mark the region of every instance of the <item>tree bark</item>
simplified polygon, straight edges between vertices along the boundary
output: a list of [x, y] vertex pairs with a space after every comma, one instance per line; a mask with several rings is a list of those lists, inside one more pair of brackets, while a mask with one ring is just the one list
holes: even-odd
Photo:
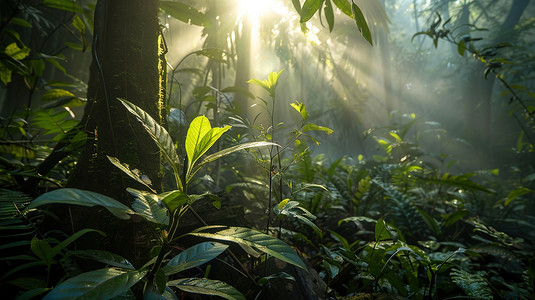
[[[107, 156], [117, 157], [120, 161], [148, 176], [156, 190], [161, 190], [162, 173], [159, 150], [141, 124], [122, 105], [116, 98], [124, 98], [145, 110], [157, 121], [163, 121], [163, 93], [160, 93], [158, 43], [158, 39], [160, 32], [158, 16], [159, 2], [155, 0], [117, 0], [109, 1], [99, 0], [95, 12], [95, 25], [93, 45], [93, 55], [88, 90], [88, 103], [85, 109], [85, 128], [88, 138], [84, 149], [68, 184], [71, 187], [94, 191], [111, 197], [130, 207], [132, 200], [126, 192], [127, 187], [141, 188], [138, 184], [109, 162]], [[102, 241], [88, 241], [84, 246], [103, 248], [121, 255], [133, 262], [142, 262], [148, 255], [150, 237], [145, 236], [149, 229], [144, 223], [128, 222], [116, 219], [108, 213], [97, 208], [87, 209], [73, 208], [71, 221], [74, 227], [87, 227], [101, 229], [109, 235]]]

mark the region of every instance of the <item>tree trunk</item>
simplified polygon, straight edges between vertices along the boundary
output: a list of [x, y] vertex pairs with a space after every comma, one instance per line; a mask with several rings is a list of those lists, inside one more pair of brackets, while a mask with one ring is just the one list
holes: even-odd
[[[492, 108], [491, 104], [493, 87], [494, 87], [495, 78], [491, 73], [486, 80], [483, 75], [484, 67], [478, 65], [473, 70], [465, 87], [464, 98], [464, 102], [470, 104], [466, 112], [466, 125], [468, 129], [468, 134], [475, 144], [476, 148], [483, 150], [487, 149], [489, 145], [492, 145]], [[505, 21], [500, 27], [495, 37], [491, 40], [490, 45], [496, 45], [503, 42], [511, 41], [515, 37], [511, 34], [515, 26], [519, 21], [530, 0], [513, 0], [508, 14]]]
[[[127, 187], [140, 187], [109, 162], [107, 156], [117, 157], [120, 161], [148, 176], [156, 190], [161, 190], [162, 171], [160, 165], [160, 155], [157, 147], [140, 123], [128, 112], [116, 98], [124, 98], [145, 110], [156, 120], [162, 122], [163, 100], [163, 93], [160, 93], [158, 43], [158, 38], [160, 33], [158, 17], [159, 4], [157, 0], [117, 0], [109, 1], [99, 0], [95, 12], [95, 25], [93, 47], [93, 55], [88, 90], [88, 103], [85, 109], [85, 129], [88, 135], [86, 146], [72, 175], [69, 180], [69, 186], [101, 193], [111, 197], [129, 206], [132, 201], [126, 191]], [[148, 230], [140, 230], [141, 223], [120, 221], [115, 219], [105, 211], [101, 213], [96, 209], [75, 209], [72, 218], [73, 226], [88, 227], [100, 229], [108, 234], [107, 239], [99, 245], [94, 241], [89, 241], [91, 247], [99, 246], [135, 261], [147, 254], [135, 252], [147, 250], [150, 237], [143, 236]]]

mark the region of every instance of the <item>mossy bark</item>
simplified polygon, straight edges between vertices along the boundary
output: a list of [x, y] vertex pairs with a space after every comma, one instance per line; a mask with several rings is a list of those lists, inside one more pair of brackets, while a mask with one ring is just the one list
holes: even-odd
[[[69, 180], [69, 186], [102, 193], [130, 206], [132, 200], [126, 192], [126, 187], [140, 187], [109, 162], [107, 156], [117, 157], [120, 161], [148, 176], [156, 190], [160, 190], [162, 175], [159, 150], [140, 123], [127, 111], [116, 98], [124, 98], [145, 110], [156, 120], [162, 122], [163, 94], [160, 90], [159, 52], [158, 39], [160, 31], [158, 17], [159, 4], [157, 0], [120, 0], [106, 1], [100, 0], [95, 11], [95, 25], [93, 47], [93, 58], [88, 89], [88, 103], [85, 109], [85, 129], [89, 137], [75, 170]], [[109, 233], [108, 241], [103, 242], [104, 247], [133, 260], [140, 258], [131, 251], [140, 243], [145, 244], [143, 240], [145, 230], [134, 229], [134, 223], [110, 219], [103, 222], [101, 214], [97, 213], [98, 209], [85, 209], [74, 212], [73, 221], [75, 227], [96, 227]]]

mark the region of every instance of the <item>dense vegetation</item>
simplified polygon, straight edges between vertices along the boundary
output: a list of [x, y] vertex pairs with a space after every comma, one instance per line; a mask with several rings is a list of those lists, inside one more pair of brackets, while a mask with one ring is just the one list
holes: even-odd
[[535, 8], [530, 0], [497, 1], [319, 0], [266, 1], [226, 0], [182, 1], [8, 0], [0, 3], [0, 267], [0, 287], [8, 299], [208, 299], [221, 297], [227, 299], [535, 299], [535, 122], [534, 38]]

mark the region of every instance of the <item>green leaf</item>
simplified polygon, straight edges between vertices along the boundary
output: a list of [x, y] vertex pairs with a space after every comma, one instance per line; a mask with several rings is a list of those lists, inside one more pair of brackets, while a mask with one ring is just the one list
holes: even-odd
[[364, 222], [375, 223], [378, 221], [376, 220], [368, 217], [362, 216], [353, 216], [355, 217], [350, 217], [342, 219], [338, 221], [338, 226], [339, 226], [344, 222]]
[[40, 206], [50, 204], [70, 204], [91, 207], [98, 205], [102, 206], [105, 208], [118, 218], [126, 220], [130, 218], [129, 214], [136, 214], [131, 209], [114, 199], [94, 192], [70, 188], [63, 188], [46, 193], [33, 200], [29, 206], [24, 209], [23, 213]]
[[210, 23], [207, 16], [199, 10], [186, 4], [180, 2], [172, 1], [160, 1], [160, 8], [173, 17], [188, 24], [209, 27]]
[[118, 267], [124, 269], [135, 270], [134, 266], [130, 262], [124, 258], [116, 254], [107, 251], [101, 250], [75, 250], [70, 252], [70, 254], [80, 258], [92, 260], [100, 262], [114, 267]]
[[309, 123], [309, 124], [304, 125], [302, 129], [303, 132], [312, 131], [322, 131], [327, 133], [328, 134], [332, 134], [333, 132], [333, 130], [329, 128], [322, 126], [321, 126], [314, 124]]
[[460, 287], [461, 287], [468, 296], [473, 297], [480, 299], [493, 299], [493, 295], [488, 283], [486, 279], [479, 274], [469, 273], [463, 270], [453, 269], [450, 275], [453, 281]]
[[465, 52], [466, 49], [466, 45], [464, 41], [462, 39], [458, 44], [458, 45], [457, 49], [460, 56], [463, 56]]
[[79, 231], [73, 234], [63, 241], [57, 245], [52, 248], [53, 252], [53, 256], [57, 255], [58, 253], [71, 243], [83, 235], [90, 232], [96, 232], [102, 235], [102, 237], [106, 235], [101, 231], [93, 229], [86, 228]]
[[235, 227], [230, 227], [215, 233], [199, 232], [213, 227], [202, 227], [188, 234], [192, 235], [212, 239], [229, 241], [248, 246], [270, 255], [286, 262], [305, 269], [305, 266], [301, 259], [293, 249], [281, 240], [249, 228]]
[[11, 81], [12, 70], [11, 70], [0, 61], [0, 78], [2, 82], [6, 85]]
[[362, 36], [373, 46], [372, 38], [370, 30], [362, 12], [358, 6], [353, 2], [352, 1], [351, 6], [353, 17]]
[[185, 278], [183, 279], [175, 280], [168, 282], [168, 286], [173, 286], [187, 292], [208, 295], [212, 295], [221, 297], [230, 300], [246, 300], [245, 296], [233, 287], [221, 281], [216, 280], [212, 280], [204, 278]]
[[523, 187], [510, 191], [508, 195], [506, 200], [504, 204], [506, 206], [512, 202], [515, 199], [529, 193], [533, 193], [534, 191], [530, 189]]
[[276, 87], [278, 83], [278, 79], [284, 70], [284, 69], [279, 72], [272, 72], [268, 75], [268, 79], [261, 81], [257, 79], [252, 79], [246, 82], [251, 83], [258, 85], [263, 88], [269, 93], [272, 98], [275, 98], [275, 93]]
[[294, 103], [289, 104], [298, 112], [300, 113], [304, 121], [306, 121], [307, 120], [309, 116], [306, 110], [304, 103], [301, 103], [297, 101]]
[[157, 224], [168, 225], [169, 223], [169, 218], [167, 214], [167, 209], [159, 205], [160, 199], [156, 194], [144, 191], [140, 191], [132, 188], [127, 188], [127, 190], [135, 199], [132, 205], [132, 209], [138, 213], [142, 217], [149, 221]]
[[62, 89], [50, 89], [45, 92], [41, 97], [41, 101], [46, 102], [50, 102], [56, 100], [60, 98], [71, 98], [71, 99], [76, 97], [74, 94], [66, 90]]
[[218, 127], [211, 128], [209, 120], [203, 116], [198, 116], [191, 123], [187, 133], [185, 145], [187, 157], [188, 157], [188, 170], [186, 174], [186, 182], [189, 182], [192, 176], [192, 172], [195, 162], [214, 145], [216, 141], [220, 138], [222, 134], [229, 130], [232, 126], [226, 126], [222, 128]]
[[17, 294], [16, 300], [28, 300], [40, 295], [52, 289], [50, 288], [36, 288], [25, 291], [25, 292], [18, 295]]
[[176, 174], [180, 174], [179, 167], [180, 160], [176, 151], [174, 143], [166, 129], [161, 126], [148, 114], [142, 109], [124, 99], [118, 98], [128, 110], [132, 114], [137, 117], [156, 144], [161, 151], [163, 157], [171, 166], [175, 175], [179, 188], [182, 189], [182, 183]]
[[299, 15], [301, 15], [301, 7], [300, 0], [292, 0], [292, 5], [293, 3], [294, 8]]
[[78, 15], [75, 15], [73, 19], [72, 25], [77, 29], [80, 34], [80, 38], [82, 41], [82, 51], [84, 51], [87, 49], [88, 45], [86, 37], [86, 27], [84, 23]]
[[14, 42], [5, 47], [5, 54], [16, 60], [21, 60], [25, 58], [30, 54], [31, 50], [30, 48], [24, 46], [23, 48], [19, 48], [16, 42]]
[[31, 249], [33, 253], [43, 261], [49, 268], [53, 261], [53, 259], [55, 255], [53, 250], [49, 243], [45, 240], [41, 240], [36, 237], [34, 237], [31, 241]]
[[387, 240], [391, 239], [391, 235], [390, 234], [387, 226], [384, 220], [383, 219], [379, 219], [376, 223], [375, 228], [375, 241], [378, 242], [383, 240]]
[[59, 9], [76, 13], [83, 14], [84, 12], [82, 8], [74, 1], [70, 0], [42, 0], [42, 4], [47, 6], [53, 8]]
[[144, 175], [138, 170], [137, 169], [131, 170], [130, 169], [129, 165], [125, 163], [121, 163], [116, 157], [107, 156], [108, 160], [115, 166], [122, 171], [127, 175], [136, 181], [140, 183], [148, 188], [152, 191], [154, 191], [154, 190], [149, 183], [150, 180], [143, 178]]
[[314, 14], [319, 10], [323, 1], [321, 0], [306, 0], [301, 10], [300, 17], [301, 15], [300, 22], [302, 23], [306, 22], [311, 19]]
[[164, 204], [166, 205], [170, 212], [174, 212], [176, 209], [181, 207], [186, 204], [190, 204], [191, 202], [190, 196], [181, 191], [177, 190], [173, 190], [173, 191], [166, 192], [158, 195], [159, 201]]
[[218, 256], [228, 248], [228, 246], [220, 243], [214, 242], [204, 242], [188, 248], [176, 256], [171, 259], [163, 269], [167, 275], [171, 275], [182, 271], [202, 265]]
[[334, 3], [343, 13], [352, 18], [353, 17], [351, 9], [351, 6], [347, 0], [333, 0]]
[[327, 21], [329, 28], [329, 30], [331, 33], [334, 27], [334, 14], [332, 5], [331, 0], [325, 0], [325, 5], [324, 9], [325, 17]]
[[15, 17], [11, 19], [10, 24], [14, 24], [20, 26], [28, 28], [30, 28], [32, 27], [31, 23], [30, 23], [26, 20], [21, 18]]
[[[223, 50], [219, 48], [207, 48], [193, 52], [197, 55], [201, 55], [206, 57], [216, 62], [223, 63], [227, 63], [227, 53]], [[208, 92], [209, 91], [213, 90], [209, 87], [208, 88]]]
[[115, 268], [104, 268], [78, 275], [65, 281], [57, 286], [43, 298], [44, 300], [51, 299], [57, 300], [58, 299], [110, 299], [127, 291], [136, 283], [144, 277], [147, 271], [143, 271], [127, 270]]
[[201, 169], [201, 167], [208, 163], [212, 162], [222, 157], [230, 154], [235, 152], [250, 148], [257, 147], [269, 146], [273, 146], [282, 147], [276, 143], [268, 142], [248, 142], [250, 143], [245, 143], [230, 147], [217, 152], [207, 156], [198, 164], [194, 167], [190, 175], [191, 178], [195, 173]]

